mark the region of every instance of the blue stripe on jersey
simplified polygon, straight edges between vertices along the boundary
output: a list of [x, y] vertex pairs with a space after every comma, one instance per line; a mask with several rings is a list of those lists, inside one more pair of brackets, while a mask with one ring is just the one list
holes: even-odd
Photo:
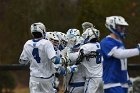
[[59, 49], [60, 51], [64, 49], [64, 46], [60, 44], [59, 47]]
[[81, 87], [85, 85], [85, 82], [76, 82], [68, 84], [72, 87]]
[[87, 93], [88, 88], [90, 80], [92, 80], [90, 79], [92, 78], [88, 79], [86, 86], [85, 84], [85, 89], [84, 93]]
[[33, 42], [37, 42], [41, 40], [42, 39], [32, 39]]
[[103, 62], [103, 79], [105, 84], [110, 83], [118, 83], [118, 82], [122, 83], [126, 83], [127, 81], [127, 70], [121, 70], [121, 60], [108, 55], [108, 54], [114, 47], [121, 48], [123, 47], [124, 49], [124, 44], [122, 42], [115, 40], [114, 39], [110, 37], [107, 37], [103, 39], [100, 44], [101, 46], [101, 51], [104, 59]]

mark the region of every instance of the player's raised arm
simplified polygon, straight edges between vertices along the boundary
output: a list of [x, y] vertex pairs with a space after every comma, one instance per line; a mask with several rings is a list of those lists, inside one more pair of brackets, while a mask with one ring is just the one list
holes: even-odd
[[24, 47], [24, 48], [20, 56], [19, 61], [20, 64], [25, 64], [25, 65], [29, 63], [30, 60], [29, 60], [26, 48], [25, 44]]
[[139, 55], [140, 53], [139, 49], [138, 48], [130, 49], [123, 49], [115, 47], [108, 53], [109, 56], [113, 56], [113, 57], [121, 59], [126, 58], [127, 58]]

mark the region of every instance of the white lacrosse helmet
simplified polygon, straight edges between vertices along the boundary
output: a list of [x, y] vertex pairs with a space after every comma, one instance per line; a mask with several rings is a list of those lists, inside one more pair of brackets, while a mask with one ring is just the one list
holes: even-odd
[[34, 35], [32, 33], [35, 32], [40, 32], [44, 38], [46, 30], [46, 29], [44, 24], [40, 22], [36, 23], [34, 23], [32, 24], [30, 29], [31, 29], [31, 34]]
[[73, 53], [74, 52], [77, 52], [80, 48], [80, 46], [84, 44], [84, 38], [80, 36], [76, 36], [76, 40], [72, 48]]
[[55, 32], [46, 32], [46, 38], [51, 41], [55, 48], [59, 48], [58, 47], [60, 43], [59, 39], [56, 34]]
[[59, 41], [59, 39], [55, 33], [56, 32], [46, 32], [46, 37], [48, 40], [52, 40], [51, 39]]
[[62, 40], [67, 41], [68, 41], [68, 38], [67, 38], [65, 33], [61, 33], [62, 38], [61, 36]]
[[100, 33], [99, 30], [96, 29], [92, 27], [93, 28], [87, 28], [86, 30], [82, 35], [82, 37], [86, 40], [84, 42], [86, 43], [90, 41], [90, 40], [96, 38], [94, 39], [98, 39], [100, 37]]
[[67, 42], [68, 40], [65, 33], [59, 32], [55, 32], [57, 36], [60, 40], [63, 40]]
[[76, 41], [76, 36], [80, 36], [80, 31], [77, 29], [73, 28], [68, 30], [66, 35], [68, 39], [68, 42], [67, 47], [71, 48], [75, 45]]
[[85, 39], [81, 36], [76, 36], [76, 41], [75, 45], [81, 44], [79, 45], [83, 44], [84, 40]]
[[72, 28], [74, 29], [70, 29], [66, 32], [68, 33], [66, 34], [68, 38], [71, 38], [75, 36], [80, 36], [80, 31], [78, 29]]
[[115, 26], [119, 25], [124, 26], [128, 26], [129, 25], [125, 20], [123, 17], [119, 16], [109, 16], [111, 17], [106, 17], [106, 21], [105, 26], [113, 33], [117, 35], [122, 38], [124, 38], [124, 33], [122, 33], [118, 31], [117, 32], [117, 27]]
[[59, 32], [55, 32], [60, 41], [60, 44], [59, 49], [62, 50], [67, 46], [68, 40], [65, 33]]
[[55, 31], [55, 33], [59, 39], [60, 41], [62, 38], [61, 34], [62, 32]]

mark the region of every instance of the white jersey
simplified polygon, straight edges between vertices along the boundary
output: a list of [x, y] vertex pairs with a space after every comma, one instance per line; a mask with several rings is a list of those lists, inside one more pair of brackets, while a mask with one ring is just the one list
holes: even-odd
[[[81, 63], [85, 68], [84, 67], [85, 75], [87, 78], [90, 77], [102, 77], [103, 70], [102, 63], [102, 58], [99, 52], [100, 48], [100, 44], [98, 43], [88, 43], [86, 44], [80, 47], [82, 48], [79, 48], [84, 50], [84, 54], [88, 55], [90, 56], [85, 57]], [[92, 54], [92, 57], [89, 55]]]
[[22, 52], [20, 58], [20, 60], [23, 60], [19, 62], [22, 64], [27, 64], [24, 62], [28, 62], [26, 61], [30, 62], [30, 76], [35, 77], [42, 77], [46, 78], [52, 76], [50, 75], [54, 74], [55, 70], [53, 64], [50, 59], [56, 56], [56, 54], [52, 44], [50, 41], [43, 39], [39, 39], [41, 40], [28, 40], [25, 44]]
[[69, 52], [70, 54], [70, 48], [69, 47], [65, 47], [61, 52], [62, 57], [67, 57], [68, 55]]
[[[81, 64], [79, 64], [78, 67], [78, 71], [76, 73], [75, 71], [71, 80], [72, 83], [77, 82], [83, 82], [86, 81], [82, 78], [84, 77], [83, 71], [84, 73], [83, 69], [83, 65]], [[70, 53], [69, 56], [70, 61], [71, 59], [71, 64], [75, 64], [76, 63], [76, 59], [77, 59], [79, 54], [77, 53], [79, 52], [73, 52], [75, 53]], [[80, 76], [80, 77], [79, 78], [79, 76]]]
[[[56, 51], [55, 49], [56, 55], [57, 57], [61, 57], [61, 52], [58, 48]], [[62, 64], [54, 64], [53, 62], [53, 65], [56, 69], [60, 67]]]

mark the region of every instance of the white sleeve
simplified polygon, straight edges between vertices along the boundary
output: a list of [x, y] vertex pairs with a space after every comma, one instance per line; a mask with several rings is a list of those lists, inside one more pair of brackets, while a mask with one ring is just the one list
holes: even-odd
[[67, 55], [67, 47], [65, 47], [61, 52], [62, 57], [66, 57]]
[[20, 64], [28, 64], [29, 62], [29, 60], [27, 52], [25, 46], [24, 46], [23, 50], [20, 56], [19, 61]]
[[56, 56], [56, 53], [54, 49], [53, 44], [49, 41], [48, 41], [45, 46], [45, 50], [47, 54], [49, 59], [51, 59]]
[[110, 56], [112, 56], [119, 59], [122, 59], [131, 57], [136, 56], [140, 54], [138, 49], [137, 48], [131, 49], [123, 49], [115, 47], [107, 54]]
[[74, 53], [70, 53], [69, 55], [69, 59], [73, 62], [74, 61], [75, 62], [78, 57], [79, 53], [80, 52], [76, 52]]

